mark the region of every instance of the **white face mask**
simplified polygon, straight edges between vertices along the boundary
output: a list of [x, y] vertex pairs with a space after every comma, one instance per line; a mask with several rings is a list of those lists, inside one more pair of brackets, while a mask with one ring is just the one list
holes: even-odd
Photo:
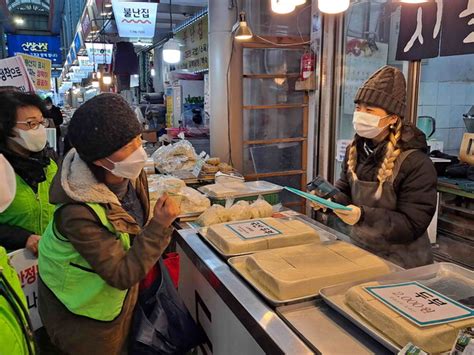
[[106, 159], [113, 164], [114, 164], [114, 168], [110, 169], [104, 166], [102, 166], [116, 176], [124, 178], [133, 180], [137, 178], [140, 174], [144, 167], [147, 159], [147, 154], [143, 147], [139, 147], [138, 149], [133, 152], [130, 156], [119, 162], [114, 162], [107, 158]]
[[376, 137], [382, 133], [388, 126], [382, 127], [378, 127], [380, 120], [384, 118], [391, 116], [389, 115], [382, 117], [376, 115], [364, 112], [359, 111], [355, 111], [353, 118], [353, 125], [355, 130], [358, 135], [365, 138], [372, 139]]
[[1, 185], [0, 194], [0, 213], [7, 209], [14, 199], [16, 191], [16, 178], [14, 170], [12, 167], [2, 154], [0, 154], [0, 187]]
[[30, 129], [25, 131], [17, 128], [13, 128], [13, 130], [16, 134], [16, 137], [12, 138], [11, 139], [19, 144], [24, 148], [32, 152], [38, 152], [44, 149], [46, 145], [47, 141], [47, 136], [46, 129], [43, 125], [39, 125], [39, 126], [36, 130]]

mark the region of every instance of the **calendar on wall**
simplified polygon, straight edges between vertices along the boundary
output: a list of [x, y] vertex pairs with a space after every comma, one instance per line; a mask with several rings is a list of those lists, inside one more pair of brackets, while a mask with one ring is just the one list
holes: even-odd
[[346, 50], [346, 55], [344, 79], [343, 104], [343, 110], [344, 114], [352, 114], [354, 111], [354, 105], [353, 101], [359, 87], [368, 79], [371, 74], [381, 67], [387, 64], [388, 58], [388, 44], [384, 43], [374, 42], [371, 45], [367, 40], [351, 37], [347, 37]]

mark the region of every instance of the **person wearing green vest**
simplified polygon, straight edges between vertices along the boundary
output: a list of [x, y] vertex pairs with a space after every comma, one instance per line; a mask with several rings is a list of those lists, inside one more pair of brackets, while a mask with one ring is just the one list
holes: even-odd
[[37, 253], [39, 240], [53, 216], [54, 206], [49, 203], [49, 189], [57, 170], [56, 164], [51, 158], [47, 143], [46, 128], [49, 122], [43, 116], [44, 109], [43, 102], [37, 95], [13, 91], [0, 92], [0, 153], [4, 155], [15, 171], [16, 177], [16, 195], [10, 206], [0, 214], [0, 245], [10, 251], [26, 247], [35, 254]]
[[74, 114], [68, 129], [70, 140], [74, 147], [65, 157], [51, 188], [51, 201], [57, 205], [53, 220], [49, 225], [39, 244], [39, 310], [42, 321], [52, 342], [60, 351], [70, 354], [125, 354], [133, 312], [138, 297], [138, 284], [158, 260], [170, 241], [172, 230], [171, 224], [179, 213], [179, 208], [174, 201], [165, 195], [159, 199], [150, 217], [147, 177], [143, 170], [147, 155], [142, 146], [140, 125], [128, 103], [118, 94], [101, 94], [84, 103]]
[[[0, 246], [0, 354], [19, 355], [29, 355], [35, 353], [35, 347], [28, 315], [26, 299], [21, 287], [20, 281], [15, 270], [10, 266], [6, 250]], [[15, 174], [13, 169], [5, 158], [0, 153], [0, 187], [0, 213], [4, 211], [10, 205], [14, 198], [16, 189]]]

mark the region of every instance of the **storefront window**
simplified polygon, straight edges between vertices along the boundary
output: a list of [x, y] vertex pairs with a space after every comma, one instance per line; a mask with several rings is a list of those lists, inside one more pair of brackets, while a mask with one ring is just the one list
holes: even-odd
[[345, 18], [345, 33], [344, 40], [345, 50], [340, 115], [337, 128], [337, 153], [335, 168], [335, 179], [337, 180], [340, 174], [342, 160], [344, 156], [344, 147], [353, 139], [354, 133], [352, 118], [355, 106], [353, 101], [358, 88], [364, 83], [373, 72], [385, 65], [391, 65], [403, 70], [403, 62], [397, 61], [395, 59], [400, 16], [400, 8], [390, 0], [370, 0], [358, 3], [353, 3], [347, 12]]
[[[427, 135], [431, 135], [428, 142], [433, 150], [437, 149], [452, 155], [458, 155], [463, 135], [466, 131], [463, 117], [474, 104], [474, 55], [462, 55], [449, 57], [439, 57], [422, 61], [421, 74], [421, 82], [418, 112], [419, 120], [418, 125]], [[434, 118], [435, 126], [434, 127], [430, 118]]]

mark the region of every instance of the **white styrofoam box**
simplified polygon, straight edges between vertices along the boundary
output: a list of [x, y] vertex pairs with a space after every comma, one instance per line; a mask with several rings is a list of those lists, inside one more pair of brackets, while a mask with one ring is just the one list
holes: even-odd
[[430, 151], [434, 151], [437, 150], [443, 152], [444, 148], [444, 142], [439, 140], [428, 140], [427, 143], [430, 149]]
[[451, 105], [451, 84], [448, 82], [442, 82], [438, 84], [438, 89], [437, 104], [440, 105]]
[[451, 111], [451, 107], [447, 105], [440, 105], [442, 106], [437, 106], [435, 120], [436, 118], [436, 128], [449, 128], [450, 124], [450, 118], [452, 114]]
[[466, 106], [462, 105], [463, 106], [458, 105], [460, 106], [451, 106], [451, 114], [450, 119], [449, 128], [464, 128], [465, 126], [463, 119], [463, 115], [467, 112]]
[[466, 83], [453, 82], [452, 84], [451, 82], [451, 104], [454, 105], [465, 105], [466, 103], [466, 96], [468, 88], [468, 84]]

